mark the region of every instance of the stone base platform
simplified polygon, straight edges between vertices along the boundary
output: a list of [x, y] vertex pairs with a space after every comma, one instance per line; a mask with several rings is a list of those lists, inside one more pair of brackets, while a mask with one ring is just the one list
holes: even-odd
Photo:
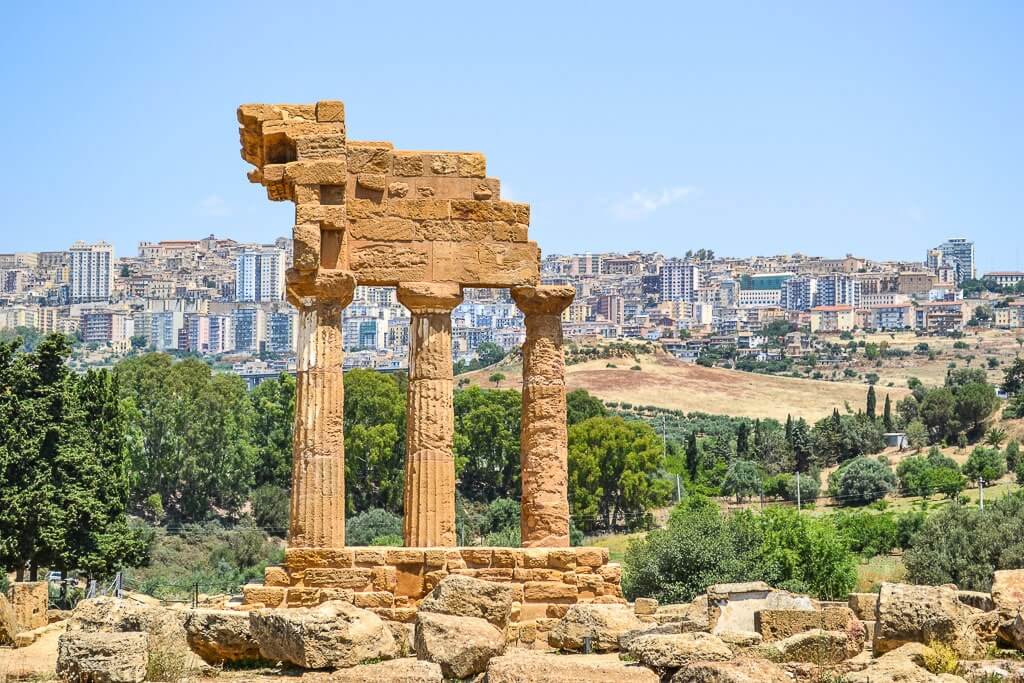
[[417, 605], [447, 574], [464, 574], [484, 580], [511, 584], [518, 598], [513, 608], [513, 622], [562, 618], [570, 605], [580, 602], [623, 602], [620, 584], [621, 568], [618, 563], [609, 563], [608, 549], [592, 547], [562, 548], [509, 548], [487, 547], [437, 548], [376, 547], [346, 547], [334, 549], [312, 548], [287, 548], [283, 566], [267, 567], [264, 585], [246, 585], [243, 590], [245, 605], [272, 607], [308, 607], [330, 600], [346, 600], [362, 608], [370, 609], [387, 620], [408, 623], [415, 622]]

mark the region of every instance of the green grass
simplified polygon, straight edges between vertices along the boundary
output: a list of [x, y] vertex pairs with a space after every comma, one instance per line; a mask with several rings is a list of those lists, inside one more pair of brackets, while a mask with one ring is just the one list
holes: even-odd
[[860, 563], [857, 567], [857, 579], [855, 592], [875, 592], [882, 582], [903, 582], [907, 573], [901, 557], [884, 555], [873, 557]]
[[644, 536], [647, 532], [637, 532], [629, 534], [613, 534], [593, 537], [589, 537], [584, 540], [584, 545], [588, 546], [609, 548], [610, 562], [621, 562], [624, 556], [625, 551], [630, 541]]

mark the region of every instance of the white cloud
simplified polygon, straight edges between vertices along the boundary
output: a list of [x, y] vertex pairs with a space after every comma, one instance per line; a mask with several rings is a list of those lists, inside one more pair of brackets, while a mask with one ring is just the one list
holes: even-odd
[[697, 191], [695, 187], [683, 186], [676, 186], [663, 189], [659, 192], [654, 192], [647, 190], [634, 191], [629, 197], [616, 202], [611, 205], [611, 210], [614, 216], [622, 220], [637, 220], [647, 216], [664, 207], [674, 204], [694, 195]]
[[200, 215], [210, 217], [222, 217], [230, 215], [231, 211], [225, 200], [218, 195], [209, 195], [198, 203], [197, 210]]

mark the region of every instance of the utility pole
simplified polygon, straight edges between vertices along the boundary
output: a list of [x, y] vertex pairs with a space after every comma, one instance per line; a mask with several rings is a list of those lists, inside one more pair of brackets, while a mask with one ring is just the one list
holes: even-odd
[[798, 469], [796, 474], [797, 486], [796, 488], [798, 508], [798, 514], [801, 510], [801, 473], [799, 469]]
[[980, 511], [984, 511], [984, 482], [983, 478], [979, 476], [978, 480], [979, 494], [979, 505]]
[[[667, 457], [667, 436], [666, 417], [664, 413], [662, 413], [662, 434], [663, 454]], [[675, 474], [677, 503], [678, 505], [681, 501], [681, 485], [680, 474]]]

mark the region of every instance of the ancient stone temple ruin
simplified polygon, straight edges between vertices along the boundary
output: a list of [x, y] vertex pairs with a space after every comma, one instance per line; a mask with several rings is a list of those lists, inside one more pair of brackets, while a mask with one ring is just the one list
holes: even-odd
[[[620, 596], [618, 568], [600, 548], [569, 549], [566, 412], [561, 313], [573, 300], [573, 288], [539, 284], [540, 249], [528, 239], [529, 205], [500, 200], [499, 180], [487, 177], [484, 156], [478, 153], [403, 151], [385, 142], [348, 141], [342, 102], [324, 101], [309, 105], [243, 105], [238, 111], [243, 158], [255, 167], [248, 179], [266, 187], [269, 199], [295, 202], [294, 263], [287, 276], [288, 299], [299, 311], [299, 345], [289, 546], [284, 567], [268, 569], [264, 586], [247, 586], [246, 601], [269, 605], [308, 605], [343, 596], [398, 620], [415, 615], [415, 603], [449, 572], [521, 585], [521, 619], [555, 616], [576, 601]], [[451, 312], [461, 301], [464, 287], [508, 288], [525, 317], [521, 451], [522, 548], [455, 548], [455, 469], [452, 447], [454, 417]], [[346, 548], [341, 315], [357, 285], [393, 286], [410, 315], [403, 548]]]

